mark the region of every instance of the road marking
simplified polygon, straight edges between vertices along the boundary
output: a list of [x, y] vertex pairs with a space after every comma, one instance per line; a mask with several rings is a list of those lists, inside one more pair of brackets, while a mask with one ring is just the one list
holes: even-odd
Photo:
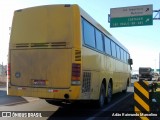
[[85, 120], [93, 120], [98, 116], [106, 111], [107, 111], [116, 105], [120, 102], [122, 101], [132, 94], [134, 93], [129, 93], [129, 94], [122, 98], [118, 101], [117, 101], [111, 105], [106, 107], [106, 108], [103, 109], [99, 112], [95, 114], [91, 117]]

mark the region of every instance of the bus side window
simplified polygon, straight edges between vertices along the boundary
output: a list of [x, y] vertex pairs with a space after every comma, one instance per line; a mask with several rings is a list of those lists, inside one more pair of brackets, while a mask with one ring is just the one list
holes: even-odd
[[104, 51], [103, 46], [103, 41], [101, 32], [99, 30], [95, 29], [96, 31], [96, 48], [101, 51]]
[[124, 51], [121, 47], [121, 51], [120, 49], [121, 53], [121, 60], [124, 61]]
[[116, 46], [117, 54], [117, 58], [120, 59], [120, 48], [117, 44]]
[[116, 57], [116, 45], [112, 40], [111, 42], [112, 54], [113, 57]]
[[111, 40], [105, 36], [104, 38], [105, 48], [105, 52], [110, 55], [111, 55]]
[[127, 63], [128, 62], [127, 58], [127, 54], [125, 50], [124, 53], [124, 62]]
[[95, 36], [94, 27], [89, 23], [85, 20], [83, 18], [83, 30], [84, 42], [85, 44], [90, 46], [94, 48], [95, 48]]

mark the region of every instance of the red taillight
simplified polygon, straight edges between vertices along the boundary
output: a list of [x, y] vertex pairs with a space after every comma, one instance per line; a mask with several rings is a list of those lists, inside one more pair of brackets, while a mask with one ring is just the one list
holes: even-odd
[[8, 79], [10, 79], [11, 71], [11, 67], [9, 63], [8, 66], [7, 71]]
[[80, 80], [81, 70], [81, 65], [76, 63], [73, 63], [72, 66], [72, 74], [71, 81], [72, 79], [72, 84], [80, 84]]
[[59, 90], [58, 90], [54, 89], [56, 90], [52, 89], [49, 89], [48, 92], [59, 92]]

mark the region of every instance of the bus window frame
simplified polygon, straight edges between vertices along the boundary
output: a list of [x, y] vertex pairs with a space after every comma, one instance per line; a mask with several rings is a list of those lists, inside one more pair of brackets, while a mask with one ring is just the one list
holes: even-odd
[[[112, 58], [122, 62], [129, 65], [129, 63], [127, 59], [127, 53], [130, 57], [130, 54], [126, 51], [113, 40], [107, 36], [96, 27], [87, 20], [82, 16], [81, 17], [82, 31], [82, 35], [83, 41], [82, 39], [83, 43], [82, 41], [83, 46], [84, 46], [95, 51], [110, 57], [112, 57]], [[84, 30], [85, 28], [84, 21], [93, 27], [94, 31], [94, 35], [95, 47], [94, 47], [90, 45], [85, 42]], [[103, 43], [103, 51], [102, 51], [98, 49], [97, 50], [96, 35], [96, 31], [97, 29], [100, 33], [101, 32], [102, 39]], [[110, 43], [110, 50], [111, 54], [109, 54], [106, 52], [105, 39], [105, 38], [109, 39]], [[112, 45], [113, 42], [115, 45], [115, 56], [113, 56]], [[117, 49], [116, 45], [117, 46], [119, 47], [120, 57], [119, 59], [117, 56]]]

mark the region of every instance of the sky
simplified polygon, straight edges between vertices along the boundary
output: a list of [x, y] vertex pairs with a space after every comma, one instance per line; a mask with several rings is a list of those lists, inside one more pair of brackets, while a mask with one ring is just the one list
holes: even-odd
[[[26, 8], [36, 6], [46, 5], [57, 4], [77, 4], [99, 23], [125, 46], [127, 47], [130, 52], [131, 57], [133, 60], [133, 64], [132, 66], [133, 70], [137, 70], [140, 67], [152, 67], [153, 69], [158, 68], [159, 68], [159, 63], [160, 41], [159, 37], [160, 33], [160, 20], [155, 20], [153, 21], [153, 25], [147, 26], [122, 27], [116, 28], [110, 28], [110, 23], [108, 23], [108, 14], [110, 14], [110, 9], [113, 8], [121, 7], [136, 6], [152, 4], [153, 6], [153, 10], [159, 10], [160, 8], [160, 0], [93, 0], [41, 0], [0, 0], [0, 12], [1, 10], [0, 19], [0, 64], [7, 64], [7, 60], [8, 50], [10, 35], [10, 29], [12, 25], [12, 21], [14, 10]], [[156, 16], [154, 12], [153, 17]]]

